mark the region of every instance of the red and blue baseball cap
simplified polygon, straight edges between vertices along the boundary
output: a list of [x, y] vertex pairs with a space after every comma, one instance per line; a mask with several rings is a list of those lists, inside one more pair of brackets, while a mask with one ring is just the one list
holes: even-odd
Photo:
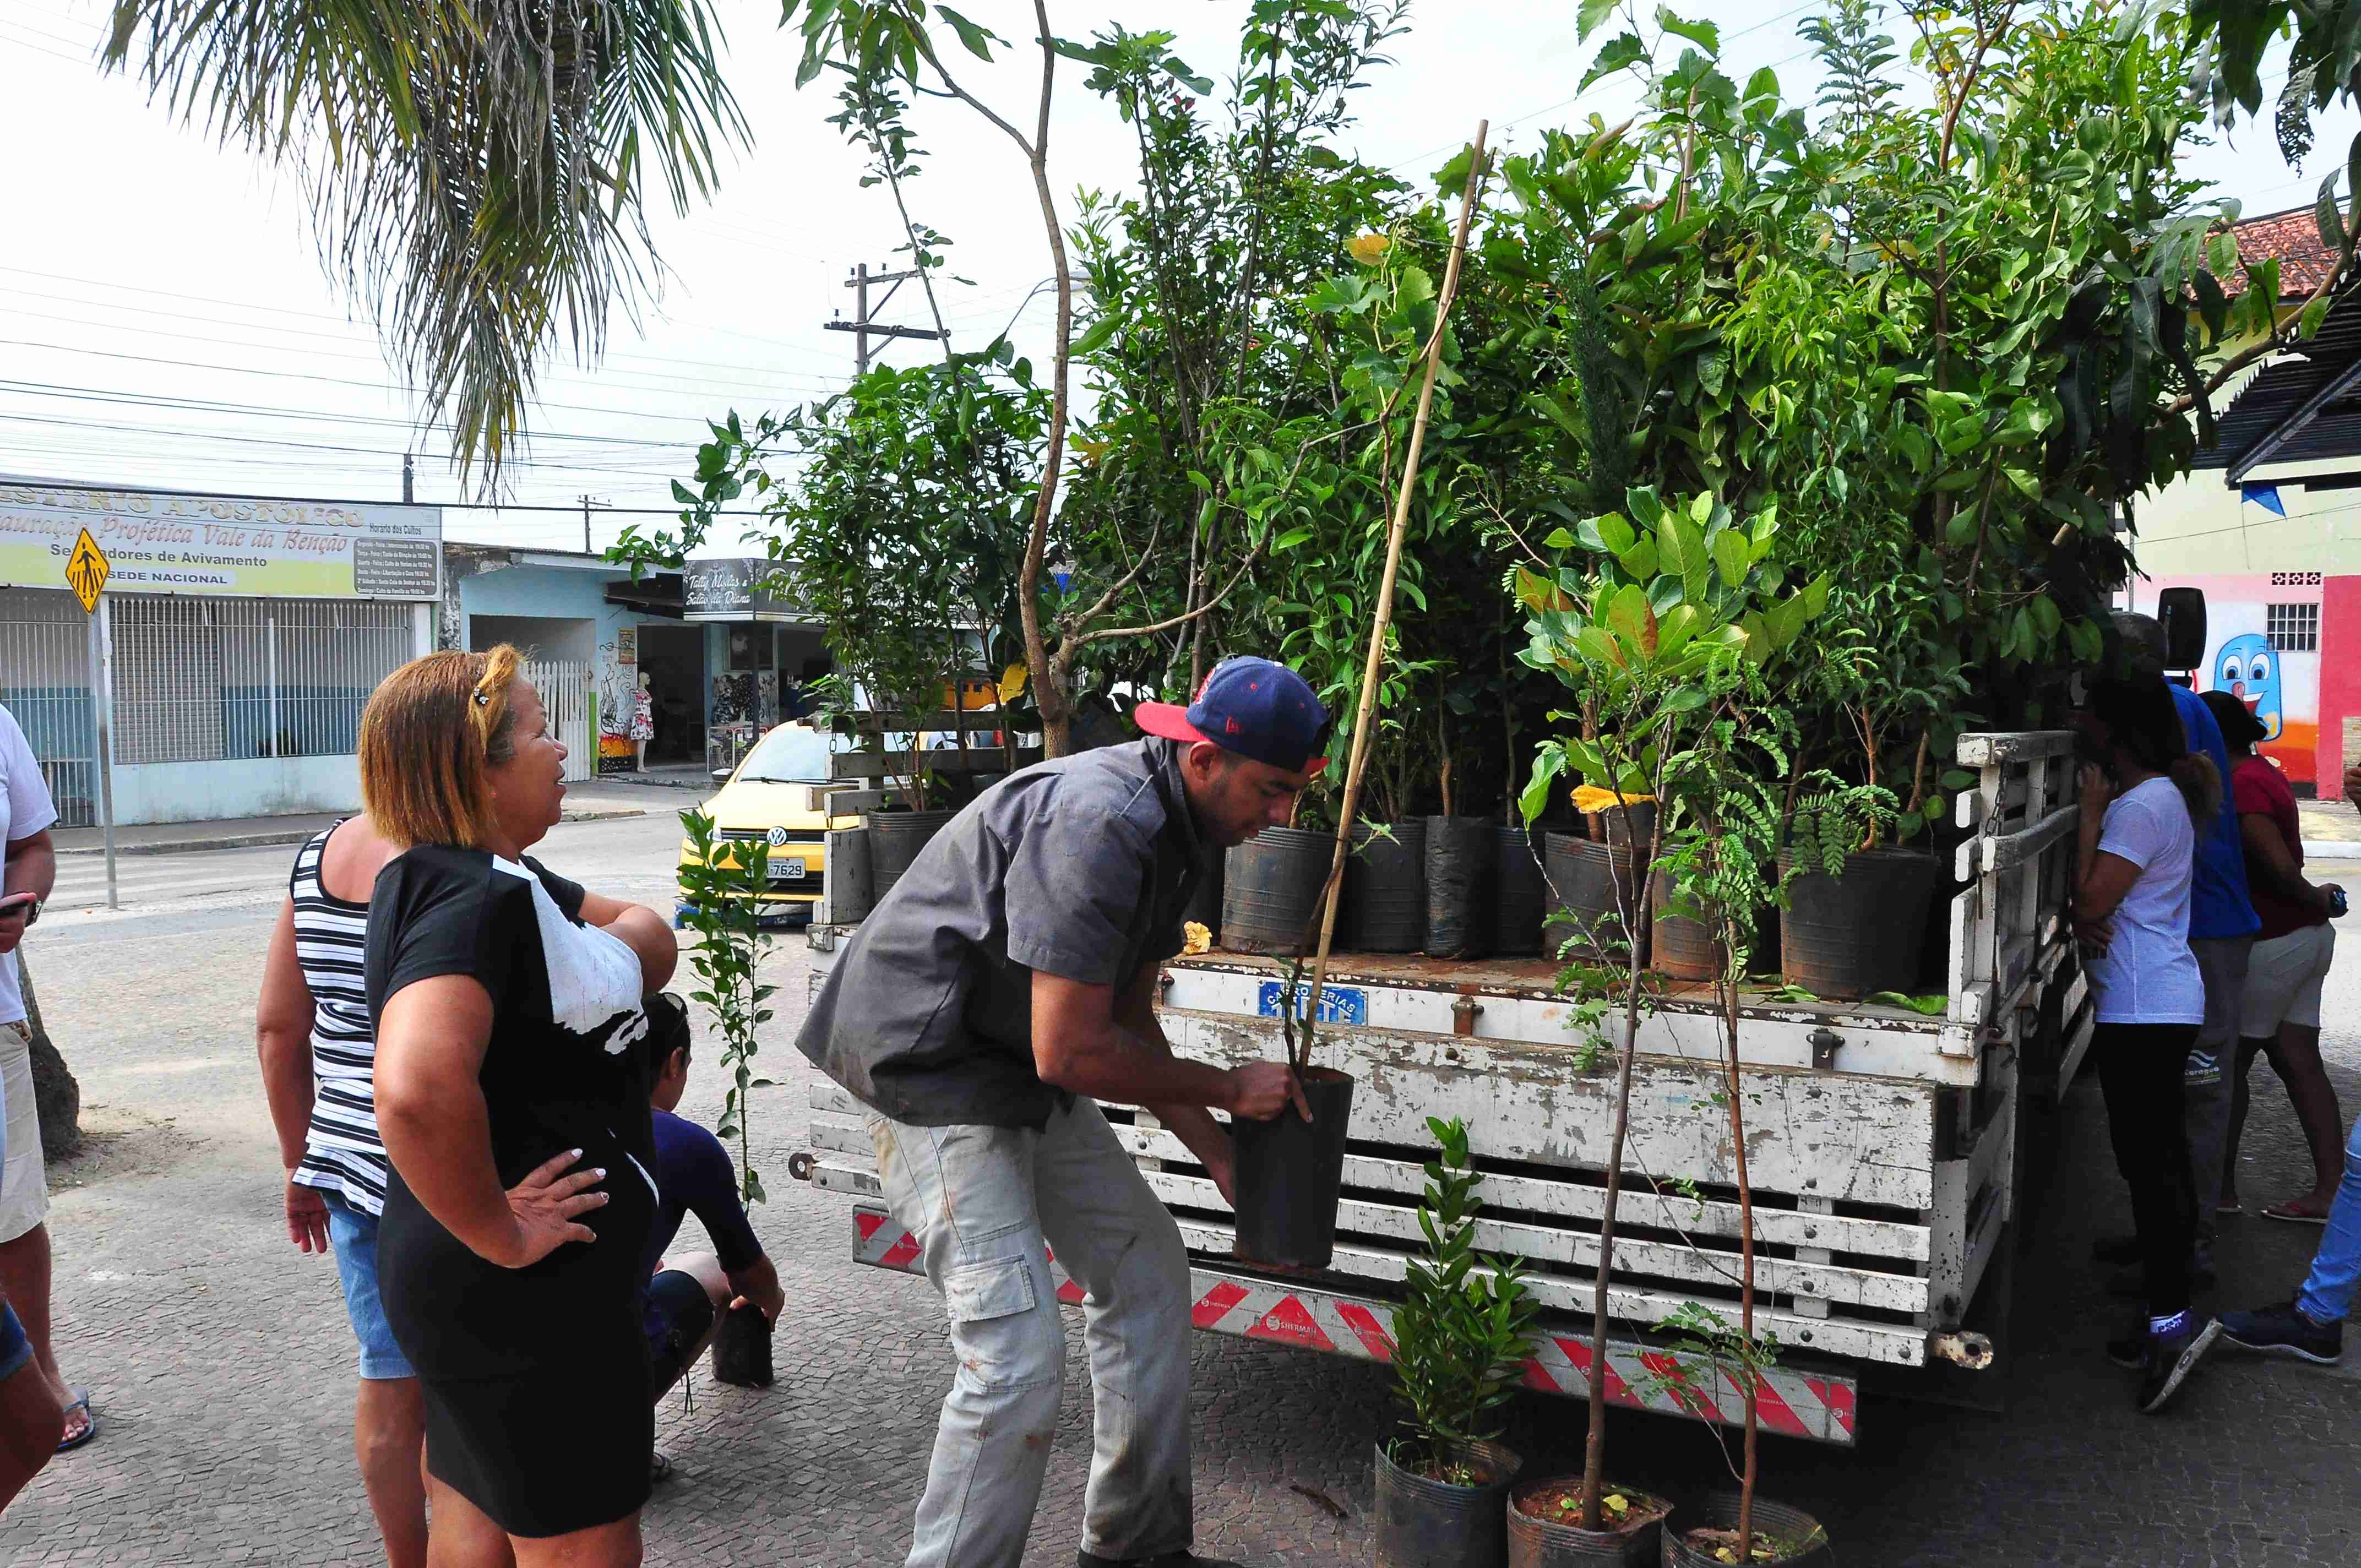
[[1304, 679], [1286, 666], [1260, 657], [1238, 656], [1224, 661], [1209, 674], [1191, 706], [1148, 702], [1135, 708], [1135, 721], [1146, 733], [1184, 742], [1203, 741], [1287, 772], [1312, 776], [1327, 765], [1321, 737], [1329, 716]]

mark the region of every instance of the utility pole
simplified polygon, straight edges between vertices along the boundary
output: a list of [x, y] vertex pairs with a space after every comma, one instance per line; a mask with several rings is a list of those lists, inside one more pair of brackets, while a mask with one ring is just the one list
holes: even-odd
[[855, 291], [856, 315], [853, 321], [832, 320], [823, 324], [825, 329], [856, 334], [856, 374], [865, 375], [871, 361], [870, 336], [941, 340], [949, 334], [939, 330], [873, 323], [868, 287], [873, 283], [890, 283], [894, 285], [877, 303], [882, 310], [904, 281], [920, 276], [916, 269], [872, 274], [864, 263], [857, 265], [843, 285]]
[[585, 554], [594, 554], [591, 533], [591, 513], [594, 507], [609, 507], [613, 504], [609, 499], [598, 498], [583, 492], [577, 497], [582, 508], [584, 549]]
[[405, 453], [402, 462], [402, 499], [404, 504], [412, 504], [414, 500], [414, 468], [412, 454]]

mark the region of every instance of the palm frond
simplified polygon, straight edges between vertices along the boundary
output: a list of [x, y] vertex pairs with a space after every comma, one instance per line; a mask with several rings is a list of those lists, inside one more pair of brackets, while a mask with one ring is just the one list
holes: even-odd
[[426, 422], [448, 408], [456, 465], [493, 491], [503, 458], [522, 438], [541, 359], [563, 342], [586, 364], [601, 353], [611, 307], [634, 315], [663, 271], [643, 219], [643, 186], [653, 178], [677, 212], [714, 189], [717, 144], [745, 144], [748, 128], [718, 68], [719, 32], [705, 0], [116, 0], [104, 65], [135, 73], [174, 113], [296, 173], [312, 198], [322, 261], [374, 314], [390, 356], [409, 376]]

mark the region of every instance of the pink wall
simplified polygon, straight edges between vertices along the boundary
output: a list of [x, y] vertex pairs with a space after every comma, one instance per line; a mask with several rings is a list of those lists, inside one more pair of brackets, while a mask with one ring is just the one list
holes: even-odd
[[2318, 775], [2322, 795], [2339, 794], [2343, 768], [2361, 759], [2343, 755], [2344, 721], [2347, 717], [2361, 716], [2361, 576], [2327, 576], [2323, 585]]

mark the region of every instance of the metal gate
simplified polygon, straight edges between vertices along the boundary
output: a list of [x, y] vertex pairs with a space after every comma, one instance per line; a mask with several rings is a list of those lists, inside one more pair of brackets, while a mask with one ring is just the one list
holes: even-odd
[[590, 664], [583, 661], [537, 660], [522, 663], [522, 672], [542, 698], [552, 732], [567, 750], [562, 778], [568, 784], [591, 781], [597, 775], [598, 739], [592, 718], [596, 707]]
[[63, 589], [0, 588], [0, 703], [14, 716], [31, 746], [59, 812], [58, 827], [93, 827], [96, 822], [95, 724], [90, 693], [87, 616]]

